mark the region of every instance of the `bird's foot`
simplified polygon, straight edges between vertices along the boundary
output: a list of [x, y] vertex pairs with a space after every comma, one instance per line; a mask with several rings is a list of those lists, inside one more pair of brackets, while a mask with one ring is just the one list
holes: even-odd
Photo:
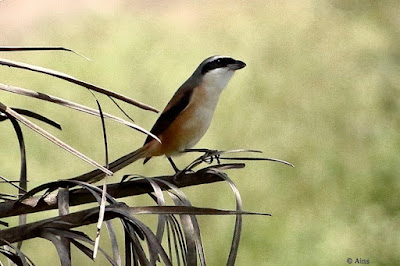
[[214, 159], [216, 160], [219, 165], [220, 163], [220, 151], [216, 150], [207, 150], [203, 156], [202, 155], [202, 160], [205, 162], [209, 164], [213, 163]]

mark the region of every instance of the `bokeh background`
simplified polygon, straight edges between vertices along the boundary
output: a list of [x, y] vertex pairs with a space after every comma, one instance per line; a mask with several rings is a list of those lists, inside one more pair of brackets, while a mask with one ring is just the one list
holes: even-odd
[[[229, 55], [247, 62], [247, 67], [237, 72], [222, 96], [209, 131], [197, 146], [218, 149], [250, 148], [263, 150], [266, 156], [287, 160], [296, 165], [295, 169], [274, 163], [250, 162], [245, 169], [228, 172], [241, 192], [246, 210], [271, 213], [272, 217], [245, 217], [242, 238], [237, 265], [284, 265], [305, 264], [344, 265], [348, 258], [369, 260], [369, 264], [400, 265], [400, 228], [399, 199], [400, 179], [400, 5], [398, 1], [301, 0], [293, 1], [99, 1], [4, 0], [0, 2], [0, 45], [41, 46], [65, 46], [93, 59], [89, 61], [68, 53], [58, 52], [0, 53], [1, 57], [51, 68], [118, 92], [162, 109], [173, 93], [205, 57], [216, 54]], [[42, 125], [66, 142], [99, 161], [103, 160], [101, 124], [98, 119], [48, 103], [0, 92], [0, 100], [6, 105], [34, 110], [61, 123], [63, 127], [62, 133]], [[92, 168], [24, 128], [27, 146], [30, 188], [49, 181], [70, 177]], [[0, 82], [43, 92], [95, 107], [96, 103], [90, 93], [84, 89], [53, 78], [25, 71], [0, 67]], [[201, 217], [200, 221], [209, 265], [223, 265], [228, 254], [234, 217]], [[234, 208], [234, 198], [227, 184], [222, 183], [184, 189], [195, 205], [222, 208]], [[11, 178], [18, 175], [19, 154], [17, 140], [9, 123], [0, 123], [0, 175]], [[108, 122], [111, 156], [115, 158], [141, 145], [145, 136], [113, 122]], [[58, 262], [56, 250], [44, 240], [32, 240], [25, 243], [23, 249], [38, 265], [51, 265]], [[157, 158], [144, 165], [138, 162], [123, 172], [156, 175], [172, 171], [166, 159]], [[138, 124], [149, 129], [158, 116], [121, 103]], [[107, 98], [99, 96], [105, 111], [120, 114]], [[72, 257], [76, 266], [90, 261], [75, 250]], [[181, 168], [193, 158], [191, 154], [175, 160]], [[124, 199], [130, 204], [140, 204], [144, 199]], [[94, 265], [102, 265], [106, 261], [100, 256]], [[34, 221], [38, 216], [32, 215], [29, 220]], [[47, 212], [50, 217], [57, 212]], [[94, 229], [88, 232], [94, 237]]]

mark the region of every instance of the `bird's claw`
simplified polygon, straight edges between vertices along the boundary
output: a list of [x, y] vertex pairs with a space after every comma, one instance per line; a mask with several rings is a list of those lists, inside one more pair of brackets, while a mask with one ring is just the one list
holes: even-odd
[[217, 161], [218, 165], [220, 165], [220, 155], [221, 155], [219, 151], [217, 150], [209, 150], [205, 152], [205, 153], [202, 157], [202, 161], [203, 161], [209, 164], [213, 163], [214, 159]]

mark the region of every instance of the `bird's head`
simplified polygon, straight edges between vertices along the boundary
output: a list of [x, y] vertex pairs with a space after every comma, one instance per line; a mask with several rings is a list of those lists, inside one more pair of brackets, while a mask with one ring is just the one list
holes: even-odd
[[240, 60], [236, 60], [230, 57], [224, 56], [211, 56], [203, 61], [196, 70], [193, 75], [196, 75], [199, 80], [200, 84], [207, 87], [221, 91], [223, 90], [233, 75], [236, 70], [244, 68], [246, 64]]

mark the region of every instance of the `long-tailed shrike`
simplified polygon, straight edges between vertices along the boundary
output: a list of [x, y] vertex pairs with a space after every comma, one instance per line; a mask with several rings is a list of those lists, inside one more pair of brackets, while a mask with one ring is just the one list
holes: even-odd
[[[161, 140], [161, 143], [149, 136], [142, 147], [116, 160], [108, 166], [111, 171], [115, 172], [141, 158], [144, 158], [144, 163], [154, 156], [166, 155], [175, 170], [178, 170], [170, 157], [178, 154], [186, 149], [190, 149], [201, 139], [208, 129], [221, 92], [226, 86], [236, 70], [243, 68], [247, 65], [243, 62], [226, 56], [211, 56], [203, 61], [189, 78], [180, 87], [173, 96], [150, 131]], [[73, 179], [88, 181], [95, 181], [101, 178], [106, 174], [97, 169], [77, 177]]]

